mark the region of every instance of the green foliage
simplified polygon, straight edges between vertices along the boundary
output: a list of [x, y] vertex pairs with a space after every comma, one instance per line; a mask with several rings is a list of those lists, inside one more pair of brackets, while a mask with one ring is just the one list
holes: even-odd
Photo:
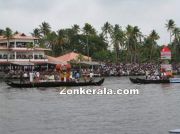
[[98, 61], [109, 62], [115, 62], [115, 56], [116, 56], [114, 52], [111, 52], [107, 50], [101, 50], [101, 51], [94, 53], [92, 57]]
[[[66, 53], [74, 51], [78, 53], [92, 57], [95, 61], [114, 62], [139, 62], [158, 61], [160, 57], [160, 50], [163, 48], [156, 43], [160, 38], [157, 32], [153, 29], [149, 34], [145, 36], [143, 34], [138, 26], [127, 25], [125, 29], [118, 25], [119, 24], [112, 25], [108, 22], [104, 23], [104, 24], [101, 28], [100, 35], [97, 31], [90, 23], [85, 23], [82, 28], [76, 24], [69, 28], [61, 29], [61, 28], [56, 31], [52, 31], [50, 24], [46, 22], [42, 22], [37, 28], [33, 29], [31, 34], [39, 39], [39, 46], [45, 48], [49, 48], [53, 50], [47, 53], [53, 56], [58, 56]], [[172, 51], [172, 57], [174, 62], [180, 62], [180, 28], [176, 26], [174, 20], [170, 19], [165, 25], [169, 33], [170, 31], [170, 42], [166, 44], [168, 44]], [[4, 29], [0, 29], [0, 35], [3, 35], [8, 41], [9, 46], [9, 40], [12, 38], [13, 34], [12, 30], [9, 28]], [[34, 46], [29, 46], [30, 49]]]

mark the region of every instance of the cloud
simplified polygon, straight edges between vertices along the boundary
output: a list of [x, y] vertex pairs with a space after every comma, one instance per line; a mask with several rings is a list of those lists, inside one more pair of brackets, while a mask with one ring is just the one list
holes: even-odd
[[180, 21], [178, 13], [180, 1], [178, 0], [157, 0], [159, 1], [153, 0], [149, 1], [149, 0], [92, 0], [31, 0], [0, 0], [0, 9], [1, 23], [0, 28], [11, 27], [14, 31], [16, 30], [27, 33], [31, 32], [34, 28], [39, 26], [43, 21], [49, 22], [53, 30], [57, 30], [61, 28], [65, 28], [70, 27], [74, 24], [79, 24], [81, 27], [87, 22], [93, 25], [96, 29], [100, 30], [104, 23], [107, 21], [114, 25], [114, 24], [118, 24], [125, 28], [128, 24], [136, 25], [141, 29], [143, 33], [148, 34], [154, 29], [158, 32], [161, 37], [159, 44], [167, 43], [169, 40], [169, 34], [165, 28], [165, 24], [168, 19], [172, 19], [176, 22], [177, 26], [180, 26]]

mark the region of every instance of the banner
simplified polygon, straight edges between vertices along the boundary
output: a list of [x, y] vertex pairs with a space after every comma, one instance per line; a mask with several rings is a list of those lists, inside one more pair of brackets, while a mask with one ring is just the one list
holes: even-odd
[[172, 65], [170, 64], [161, 64], [161, 69], [163, 69], [165, 71], [172, 71]]
[[170, 60], [171, 58], [171, 50], [166, 46], [165, 45], [161, 51], [161, 59], [165, 59]]
[[161, 59], [171, 59], [171, 52], [161, 52]]

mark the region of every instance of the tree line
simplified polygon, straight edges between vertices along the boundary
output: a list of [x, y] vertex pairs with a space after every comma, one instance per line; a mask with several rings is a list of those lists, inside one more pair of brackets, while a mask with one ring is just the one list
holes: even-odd
[[[71, 28], [60, 29], [54, 32], [48, 22], [43, 22], [36, 28], [34, 28], [31, 34], [34, 36], [39, 38], [39, 43], [40, 47], [44, 47], [53, 49], [47, 54], [54, 56], [58, 56], [72, 51], [80, 53], [84, 55], [91, 56], [95, 60], [99, 61], [112, 62], [145, 62], [158, 61], [160, 57], [160, 51], [163, 46], [158, 44], [157, 42], [160, 38], [159, 34], [154, 29], [147, 35], [143, 34], [138, 26], [127, 25], [124, 29], [118, 24], [112, 25], [108, 22], [104, 23], [99, 33], [90, 23], [85, 23], [81, 29], [79, 25], [75, 24]], [[173, 57], [173, 61], [178, 62], [180, 61], [180, 28], [176, 26], [175, 21], [171, 19], [167, 21], [165, 25], [169, 34], [170, 40], [168, 44], [172, 51]], [[0, 35], [5, 36], [9, 40], [14, 33], [11, 29], [7, 27], [8, 28], [0, 30]]]

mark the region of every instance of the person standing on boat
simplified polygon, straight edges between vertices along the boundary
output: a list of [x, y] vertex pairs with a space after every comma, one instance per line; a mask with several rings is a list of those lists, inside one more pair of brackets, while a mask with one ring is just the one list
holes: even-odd
[[41, 74], [37, 71], [36, 73], [35, 71], [35, 80], [38, 81], [39, 81], [40, 75]]
[[30, 82], [33, 82], [34, 74], [35, 73], [31, 72], [29, 74]]
[[93, 79], [93, 75], [94, 76], [93, 72], [91, 71], [89, 75], [90, 75], [90, 81], [94, 80]]
[[24, 71], [20, 70], [20, 84], [24, 83], [23, 82], [23, 72]]
[[149, 75], [149, 71], [145, 71], [146, 80], [147, 78], [148, 80]]
[[80, 73], [78, 72], [76, 72], [75, 77], [75, 78], [78, 82], [80, 78]]

